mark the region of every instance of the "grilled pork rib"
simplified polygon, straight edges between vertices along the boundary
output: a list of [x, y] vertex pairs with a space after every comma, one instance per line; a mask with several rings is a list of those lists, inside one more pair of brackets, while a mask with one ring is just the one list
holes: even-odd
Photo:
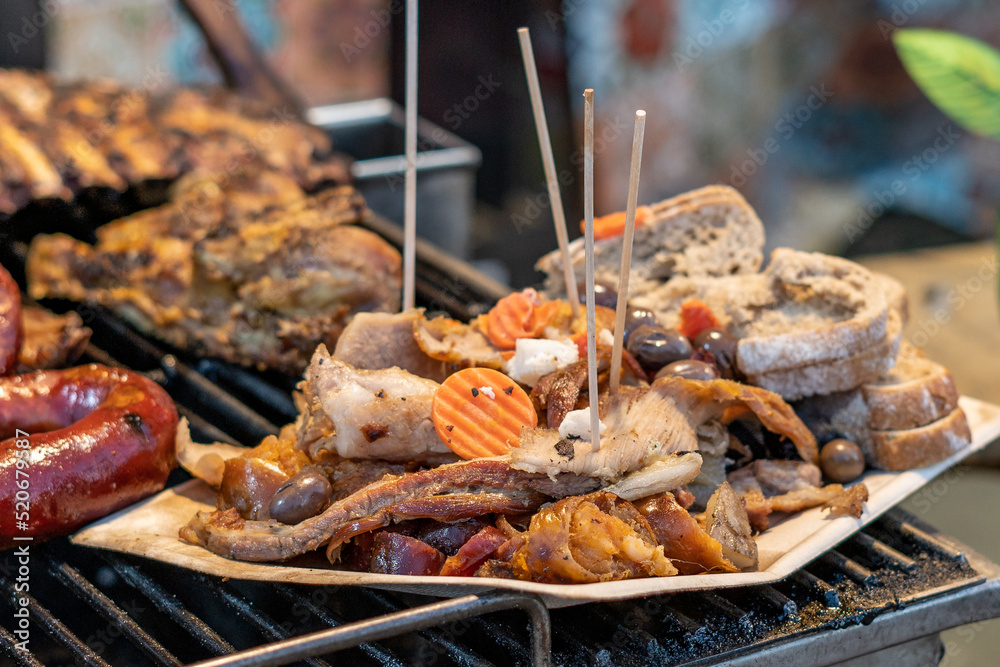
[[169, 203], [110, 223], [98, 229], [95, 247], [63, 235], [37, 236], [32, 243], [27, 262], [29, 291], [36, 298], [57, 297], [105, 305], [140, 329], [183, 349], [247, 365], [300, 373], [319, 344], [333, 345], [350, 316], [359, 311], [392, 311], [398, 309], [402, 267], [399, 253], [380, 237], [355, 225], [367, 211], [360, 195], [346, 185], [307, 197], [290, 176], [258, 168], [213, 176], [190, 174], [176, 183]]

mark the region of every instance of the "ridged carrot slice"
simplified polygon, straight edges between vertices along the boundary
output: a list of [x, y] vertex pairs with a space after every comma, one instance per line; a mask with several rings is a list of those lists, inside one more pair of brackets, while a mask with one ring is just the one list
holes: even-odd
[[[620, 211], [607, 215], [598, 217], [594, 219], [594, 236], [595, 240], [601, 240], [624, 234], [626, 218], [626, 211]], [[636, 217], [635, 224], [637, 227], [643, 224], [651, 213], [650, 207], [646, 206], [640, 206], [636, 208]], [[581, 233], [585, 233], [585, 221], [581, 221], [580, 225]]]
[[522, 426], [537, 427], [538, 416], [526, 392], [513, 380], [501, 372], [486, 368], [466, 368], [447, 377], [435, 394], [432, 404], [432, 418], [437, 434], [450, 449], [464, 459], [500, 455], [508, 451], [512, 443], [517, 442]]
[[529, 288], [500, 299], [489, 312], [487, 318], [487, 336], [494, 345], [502, 350], [513, 350], [518, 338], [533, 338], [539, 336], [558, 311], [559, 301], [543, 302], [535, 290]]

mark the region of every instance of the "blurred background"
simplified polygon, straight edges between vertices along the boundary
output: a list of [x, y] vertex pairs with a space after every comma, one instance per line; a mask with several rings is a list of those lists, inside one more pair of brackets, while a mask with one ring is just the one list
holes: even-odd
[[[515, 32], [520, 25], [530, 26], [546, 104], [572, 235], [581, 216], [580, 123], [584, 87], [597, 89], [596, 212], [600, 214], [624, 209], [633, 113], [640, 107], [648, 111], [640, 202], [652, 202], [709, 182], [728, 183], [740, 189], [758, 210], [767, 227], [769, 243], [850, 255], [956, 242], [990, 235], [1000, 193], [1000, 143], [968, 135], [935, 108], [912, 82], [896, 56], [890, 36], [899, 27], [941, 27], [1000, 45], [1000, 7], [996, 2], [951, 0], [889, 0], [836, 3], [784, 0], [527, 0], [447, 2], [424, 0], [420, 18], [420, 115], [482, 150], [475, 195], [476, 205], [461, 252], [515, 287], [537, 282], [532, 260], [555, 246], [544, 180]], [[220, 75], [199, 31], [179, 3], [166, 0], [4, 0], [0, 10], [5, 36], [0, 47], [0, 64], [47, 68], [65, 79], [108, 77], [140, 87], [155, 77], [158, 85], [220, 83]], [[389, 96], [402, 101], [402, 0], [212, 0], [214, 12], [238, 15], [272, 66], [310, 106]]]
[[[997, 254], [992, 240], [1000, 201], [1000, 142], [969, 134], [932, 105], [903, 69], [890, 39], [898, 28], [931, 27], [952, 30], [1000, 47], [1000, 4], [993, 0], [859, 0], [851, 3], [797, 0], [425, 0], [420, 4], [419, 114], [433, 124], [432, 139], [450, 137], [481, 150], [468, 211], [429, 210], [419, 216], [421, 233], [515, 288], [538, 283], [534, 260], [557, 245], [515, 30], [522, 25], [530, 28], [572, 238], [578, 236], [581, 213], [581, 93], [586, 86], [596, 88], [596, 213], [624, 209], [634, 110], [648, 110], [639, 203], [650, 203], [707, 183], [726, 183], [738, 188], [757, 209], [766, 227], [769, 247], [783, 245], [849, 256], [901, 279], [911, 298], [907, 337], [953, 370], [960, 392], [1000, 404], [1000, 316], [997, 312]], [[0, 67], [45, 68], [61, 79], [108, 77], [142, 88], [221, 83], [223, 79], [199, 31], [179, 2], [168, 0], [1, 0]], [[403, 0], [208, 0], [211, 11], [241, 21], [272, 67], [310, 107], [403, 95]], [[1000, 502], [1000, 452], [994, 448], [933, 504], [910, 501], [908, 508], [996, 560], [1000, 558], [1000, 526], [982, 519], [982, 508]], [[996, 664], [997, 621], [946, 634], [946, 664]], [[386, 181], [395, 198], [403, 192]], [[403, 148], [399, 136], [389, 152]]]

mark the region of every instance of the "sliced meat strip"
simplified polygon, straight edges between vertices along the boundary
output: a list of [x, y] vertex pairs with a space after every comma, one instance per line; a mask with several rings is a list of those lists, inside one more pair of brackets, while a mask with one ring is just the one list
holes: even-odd
[[553, 498], [585, 493], [594, 489], [593, 480], [567, 475], [553, 482], [546, 476], [514, 470], [504, 458], [466, 461], [385, 479], [369, 485], [333, 504], [321, 514], [293, 526], [270, 521], [245, 521], [234, 511], [201, 512], [179, 532], [181, 539], [193, 544], [201, 544], [213, 552], [233, 559], [251, 561], [280, 561], [314, 550], [326, 543], [329, 552], [351, 536], [385, 526], [399, 519], [424, 517], [447, 521], [495, 512], [523, 513], [537, 510], [543, 503]]

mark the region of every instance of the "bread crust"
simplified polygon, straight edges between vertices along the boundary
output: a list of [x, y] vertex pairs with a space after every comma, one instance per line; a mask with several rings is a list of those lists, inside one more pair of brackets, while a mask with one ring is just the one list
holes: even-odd
[[920, 427], [942, 418], [958, 407], [958, 393], [952, 376], [947, 368], [928, 359], [916, 348], [905, 341], [901, 346], [895, 365], [889, 372], [872, 382], [864, 384], [859, 389], [869, 410], [868, 427], [878, 430], [904, 430]]
[[898, 471], [928, 466], [944, 460], [965, 447], [971, 442], [971, 434], [965, 414], [959, 407], [945, 416], [927, 425], [911, 429], [885, 431], [873, 430], [869, 431], [869, 442], [865, 444], [859, 443], [866, 455], [869, 465], [888, 471]]
[[775, 301], [768, 313], [737, 326], [739, 368], [749, 377], [849, 357], [885, 343], [889, 308], [881, 286], [870, 271], [851, 261], [816, 253], [809, 253], [779, 247], [772, 254], [770, 264], [764, 272], [770, 279]]
[[828, 360], [788, 369], [781, 369], [757, 375], [747, 375], [748, 382], [779, 394], [787, 400], [797, 400], [807, 396], [815, 396], [851, 390], [884, 374], [893, 366], [901, 339], [901, 317], [893, 310], [889, 317], [888, 331], [882, 343], [845, 358]]
[[[763, 260], [764, 232], [763, 225], [752, 208], [738, 192], [729, 186], [715, 185], [688, 192], [650, 206], [652, 214], [635, 232], [630, 281], [630, 297], [640, 296], [673, 276], [716, 276], [758, 272]], [[622, 242], [621, 237], [595, 241], [595, 280], [616, 285], [620, 269]], [[550, 297], [565, 296], [561, 254], [556, 250], [545, 255], [536, 262], [536, 269], [546, 273], [545, 288]], [[578, 239], [569, 244], [570, 257], [578, 282], [582, 282], [585, 275], [585, 252], [583, 239]]]

